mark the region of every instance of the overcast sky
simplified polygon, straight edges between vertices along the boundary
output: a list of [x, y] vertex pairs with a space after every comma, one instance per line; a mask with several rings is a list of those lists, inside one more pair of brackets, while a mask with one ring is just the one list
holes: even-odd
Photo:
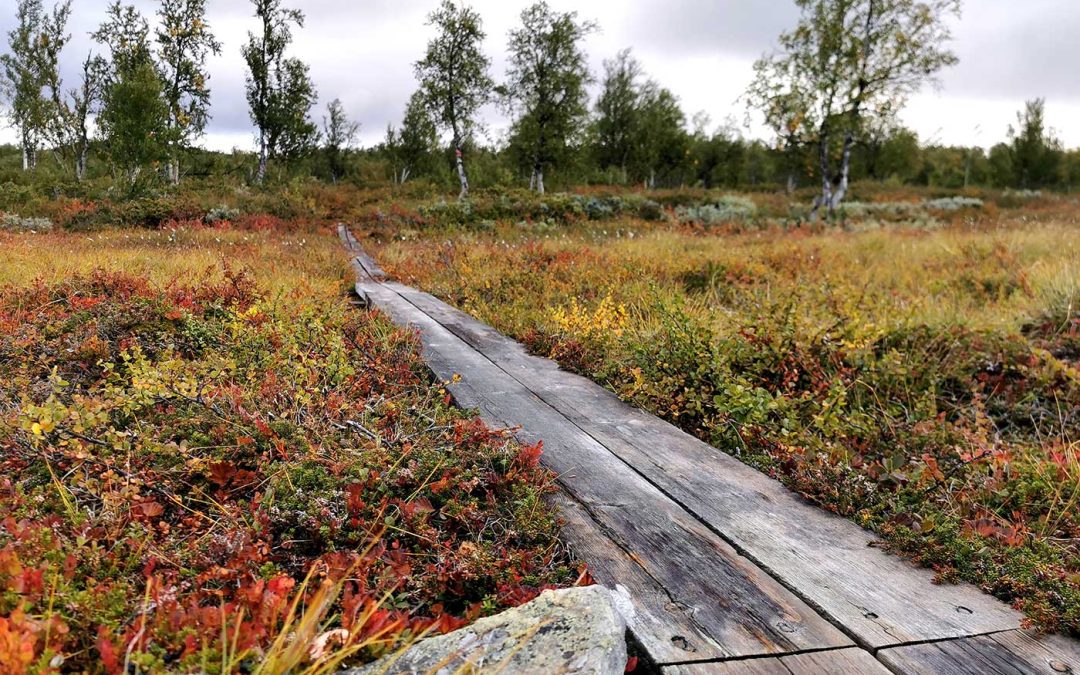
[[[1048, 121], [1069, 148], [1080, 146], [1080, 10], [1080, 0], [966, 0], [963, 17], [956, 25], [954, 46], [961, 63], [942, 74], [940, 90], [927, 90], [912, 100], [902, 118], [924, 141], [989, 146], [1003, 139], [1024, 99], [1046, 97]], [[739, 98], [751, 76], [752, 61], [771, 48], [779, 32], [794, 25], [798, 17], [793, 0], [594, 0], [590, 3], [549, 0], [557, 10], [581, 9], [582, 17], [596, 20], [602, 29], [586, 45], [595, 75], [601, 74], [603, 60], [630, 46], [649, 74], [679, 97], [689, 119], [699, 110], [708, 113], [715, 127], [730, 118], [742, 125], [747, 114]], [[362, 143], [371, 144], [382, 138], [388, 121], [396, 124], [415, 85], [412, 64], [421, 56], [431, 32], [424, 19], [439, 0], [293, 0], [308, 16], [307, 26], [299, 32], [292, 53], [308, 62], [320, 95], [319, 119], [326, 101], [340, 97], [351, 116], [362, 124]], [[247, 0], [209, 0], [209, 19], [224, 48], [210, 63], [213, 117], [204, 144], [215, 149], [250, 148], [254, 145], [244, 97], [244, 64], [239, 52], [248, 32], [256, 26]], [[506, 35], [530, 0], [473, 0], [485, 21], [486, 47], [497, 79], [504, 74]], [[94, 45], [87, 36], [102, 20], [107, 0], [73, 0], [72, 42], [64, 56], [64, 73], [73, 84], [75, 67]], [[495, 109], [485, 111], [490, 137], [497, 137], [506, 125]], [[0, 26], [5, 35], [14, 23], [12, 0], [5, 1]], [[147, 15], [155, 13], [157, 2], [138, 0], [134, 3]], [[10, 129], [0, 129], [0, 140], [15, 141]], [[758, 137], [763, 132], [753, 125], [745, 133]]]

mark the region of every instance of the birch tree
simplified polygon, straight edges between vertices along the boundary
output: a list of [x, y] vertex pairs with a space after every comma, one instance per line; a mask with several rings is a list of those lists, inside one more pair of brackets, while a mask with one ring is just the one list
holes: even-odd
[[98, 112], [108, 74], [108, 65], [102, 57], [89, 54], [83, 62], [78, 86], [65, 92], [59, 69], [60, 56], [70, 39], [67, 26], [71, 11], [70, 1], [55, 6], [50, 18], [43, 23], [42, 35], [39, 40], [42, 82], [42, 95], [46, 97], [49, 106], [44, 135], [62, 161], [69, 162], [77, 182], [85, 178], [91, 135], [90, 116]]
[[655, 187], [658, 170], [670, 173], [685, 161], [689, 138], [685, 129], [686, 119], [677, 99], [672, 93], [653, 80], [647, 79], [640, 65], [631, 55], [629, 50], [624, 50], [614, 59], [605, 62], [605, 75], [596, 107], [595, 133], [597, 145], [597, 158], [602, 168], [619, 167], [624, 184], [632, 174], [636, 180], [642, 180], [649, 189]]
[[649, 81], [641, 88], [638, 107], [638, 123], [635, 136], [635, 156], [648, 189], [655, 189], [657, 170], [662, 168], [671, 175], [685, 162], [689, 137], [685, 130], [686, 119], [677, 98], [672, 92], [653, 81]]
[[58, 57], [67, 41], [66, 26], [71, 10], [70, 0], [55, 5], [51, 14], [46, 11], [41, 0], [18, 0], [16, 7], [16, 26], [8, 34], [8, 52], [0, 56], [0, 88], [9, 106], [8, 114], [18, 134], [23, 156], [23, 170], [31, 170], [36, 168], [38, 154], [53, 114], [50, 101], [44, 93], [49, 82], [58, 79]]
[[81, 182], [86, 175], [91, 136], [90, 116], [97, 112], [103, 96], [108, 66], [102, 57], [89, 54], [83, 62], [78, 86], [64, 93], [61, 80], [57, 78], [48, 85], [53, 104], [54, 114], [49, 126], [49, 138], [61, 156], [72, 166], [76, 180]]
[[180, 154], [183, 149], [191, 146], [203, 133], [209, 119], [210, 93], [206, 60], [212, 54], [220, 54], [221, 46], [212, 33], [206, 18], [206, 0], [162, 0], [158, 12], [160, 25], [156, 33], [158, 60], [164, 83], [164, 94], [168, 109], [168, 154], [167, 173], [169, 181], [176, 186], [180, 181]]
[[335, 99], [327, 105], [327, 114], [323, 119], [323, 127], [325, 143], [325, 150], [331, 181], [335, 184], [345, 175], [345, 156], [352, 147], [356, 140], [360, 125], [350, 120], [340, 99]]
[[623, 184], [628, 181], [628, 171], [639, 126], [639, 103], [642, 69], [639, 63], [631, 54], [630, 49], [621, 51], [614, 59], [604, 62], [605, 73], [600, 94], [595, 107], [597, 116], [595, 126], [596, 148], [596, 159], [601, 168], [619, 167]]
[[258, 185], [264, 181], [269, 159], [273, 157], [292, 158], [307, 153], [318, 140], [318, 128], [309, 120], [310, 110], [318, 98], [306, 64], [295, 58], [286, 58], [285, 53], [292, 40], [292, 27], [304, 27], [304, 14], [299, 10], [283, 8], [280, 0], [252, 0], [261, 29], [258, 34], [249, 33], [248, 43], [241, 50], [248, 66], [247, 95], [251, 120], [258, 130], [259, 160], [255, 181]]
[[1033, 189], [1051, 186], [1057, 181], [1062, 148], [1061, 143], [1052, 130], [1047, 128], [1045, 120], [1045, 99], [1038, 98], [1026, 102], [1023, 110], [1017, 113], [1017, 125], [1008, 128], [1008, 136], [1011, 142], [1011, 166], [1014, 178], [1020, 188]]
[[438, 145], [438, 132], [436, 126], [424, 101], [422, 92], [416, 91], [409, 99], [399, 131], [395, 130], [392, 125], [388, 126], [384, 145], [389, 154], [394, 165], [394, 183], [404, 184], [412, 177], [428, 170]]
[[124, 6], [117, 0], [109, 5], [106, 20], [92, 37], [109, 48], [111, 59], [103, 89], [102, 105], [97, 121], [105, 140], [104, 147], [111, 163], [129, 182], [134, 190], [144, 167], [157, 165], [166, 158], [166, 140], [168, 132], [168, 108], [164, 98], [163, 81], [154, 61], [147, 20], [132, 6]]
[[852, 149], [868, 125], [895, 117], [910, 96], [932, 81], [940, 70], [957, 62], [957, 56], [946, 47], [952, 36], [947, 21], [960, 13], [961, 0], [794, 0], [803, 13], [796, 28], [779, 36], [779, 50], [760, 59], [755, 65], [755, 78], [748, 91], [748, 103], [762, 112], [770, 127], [790, 133], [788, 140], [815, 146], [822, 191], [814, 203], [813, 214], [825, 207], [832, 214], [845, 197], [849, 184]]
[[460, 199], [466, 199], [469, 193], [469, 184], [465, 167], [463, 150], [465, 142], [474, 132], [478, 109], [490, 100], [494, 81], [489, 77], [490, 61], [481, 48], [485, 37], [481, 17], [470, 7], [456, 4], [451, 0], [444, 0], [439, 8], [429, 15], [428, 25], [437, 28], [437, 34], [428, 44], [424, 58], [413, 65], [423, 99], [438, 127], [450, 132], [460, 186]]
[[588, 95], [586, 87], [592, 80], [581, 44], [585, 37], [597, 30], [595, 22], [579, 21], [576, 12], [559, 13], [543, 1], [526, 8], [521, 15], [521, 26], [511, 31], [509, 38], [509, 65], [506, 82], [502, 89], [505, 105], [516, 114], [514, 137], [530, 145], [533, 165], [530, 187], [544, 194], [544, 170], [558, 158], [585, 127], [588, 115]]

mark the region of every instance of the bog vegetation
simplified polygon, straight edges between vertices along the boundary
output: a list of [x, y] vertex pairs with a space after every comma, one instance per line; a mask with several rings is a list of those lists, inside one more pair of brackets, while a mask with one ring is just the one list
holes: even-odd
[[217, 229], [32, 236], [0, 233], [0, 632], [0, 664], [6, 673], [28, 670], [276, 672], [363, 662], [430, 631], [447, 631], [477, 617], [527, 600], [545, 586], [572, 583], [576, 577], [555, 537], [555, 520], [540, 498], [552, 480], [537, 464], [538, 449], [522, 447], [452, 407], [440, 383], [430, 381], [412, 336], [373, 314], [352, 310], [342, 301], [348, 270], [335, 240], [315, 233], [288, 235]]
[[524, 342], [531, 350], [598, 381], [632, 404], [645, 408], [777, 478], [806, 497], [881, 534], [889, 547], [937, 570], [944, 580], [968, 580], [1015, 604], [1043, 627], [1075, 632], [1080, 628], [1080, 360], [1080, 250], [1073, 244], [1078, 212], [1075, 201], [1041, 198], [1014, 210], [977, 199], [869, 202], [840, 230], [799, 226], [765, 215], [777, 205], [741, 197], [707, 208], [659, 207], [668, 222], [647, 221], [634, 208], [600, 222], [590, 220], [589, 204], [626, 204], [626, 199], [592, 197], [562, 225], [532, 218], [496, 220], [483, 230], [399, 230], [375, 249], [388, 273], [434, 293]]
[[[1018, 604], [1042, 628], [1080, 632], [1080, 373], [1080, 253], [1075, 249], [1080, 152], [1064, 148], [1046, 124], [1046, 101], [1030, 100], [991, 149], [924, 143], [896, 117], [908, 98], [957, 60], [949, 45], [959, 0], [796, 0], [800, 21], [758, 62], [746, 101], [773, 133], [768, 141], [745, 138], [736, 124], [693, 115], [625, 49], [590, 73], [586, 39], [598, 28], [588, 17], [535, 3], [507, 36], [507, 73], [493, 73], [480, 12], [445, 0], [428, 17], [432, 40], [416, 47], [416, 90], [381, 142], [357, 148], [358, 127], [339, 98], [318, 115], [319, 87], [292, 48], [305, 14], [276, 0], [252, 0], [252, 29], [242, 49], [255, 151], [213, 152], [200, 147], [212, 118], [210, 56], [221, 52], [203, 0], [162, 0], [150, 18], [116, 0], [94, 33], [95, 54], [71, 54], [72, 3], [19, 0], [0, 64], [0, 94], [18, 143], [0, 150], [0, 670], [276, 672], [367, 661], [427, 631], [445, 631], [583, 575], [558, 542], [556, 518], [541, 498], [553, 479], [538, 465], [539, 447], [522, 447], [458, 409], [424, 368], [413, 336], [345, 303], [349, 271], [329, 226], [347, 222], [392, 273], [455, 303], [552, 358], [785, 482], [810, 499], [877, 531], [891, 549]], [[492, 102], [508, 115], [508, 135], [496, 142], [483, 133], [478, 111]]]

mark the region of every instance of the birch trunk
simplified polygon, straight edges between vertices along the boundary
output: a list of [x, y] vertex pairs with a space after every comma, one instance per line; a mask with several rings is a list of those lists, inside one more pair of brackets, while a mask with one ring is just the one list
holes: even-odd
[[82, 182], [84, 179], [86, 174], [88, 153], [88, 147], [84, 145], [77, 150], [77, 155], [75, 161], [75, 172], [77, 182]]
[[459, 140], [455, 140], [455, 148], [456, 166], [461, 188], [459, 199], [463, 200], [468, 198], [469, 194], [469, 184], [463, 161], [463, 153], [461, 149]]
[[830, 214], [833, 214], [840, 205], [845, 197], [849, 187], [850, 179], [850, 168], [851, 156], [855, 138], [852, 133], [848, 132], [845, 137], [840, 170], [840, 179], [838, 187], [832, 195], [829, 206]]
[[268, 159], [268, 151], [265, 137], [265, 133], [260, 131], [260, 137], [259, 162], [257, 172], [255, 179], [256, 184], [261, 185], [264, 181], [267, 169]]
[[816, 221], [818, 217], [819, 212], [822, 207], [831, 208], [832, 200], [832, 177], [829, 169], [828, 146], [829, 139], [827, 135], [823, 134], [819, 142], [819, 161], [822, 183], [822, 193], [815, 200], [810, 216], [811, 221]]
[[536, 192], [540, 194], [545, 194], [544, 175], [542, 166], [538, 164], [534, 169], [531, 183], [535, 188]]
[[37, 154], [36, 149], [32, 141], [26, 139], [23, 143], [23, 171], [29, 171], [35, 169], [37, 164]]

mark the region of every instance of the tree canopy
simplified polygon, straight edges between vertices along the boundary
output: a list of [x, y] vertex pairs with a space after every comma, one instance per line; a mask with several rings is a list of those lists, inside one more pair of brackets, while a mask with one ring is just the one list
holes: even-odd
[[[769, 127], [786, 143], [816, 145], [823, 190], [816, 205], [834, 210], [845, 196], [849, 179], [851, 148], [869, 126], [894, 119], [907, 100], [943, 68], [957, 63], [957, 56], [946, 47], [952, 36], [947, 19], [960, 14], [961, 0], [796, 0], [802, 15], [796, 28], [779, 36], [779, 50], [760, 59], [755, 65], [755, 78], [748, 91], [748, 103], [762, 112]], [[840, 150], [839, 167], [832, 156], [838, 142]]]
[[428, 44], [424, 57], [413, 65], [423, 99], [437, 125], [451, 133], [451, 146], [454, 150], [462, 197], [468, 197], [469, 185], [463, 155], [464, 144], [476, 127], [478, 109], [490, 100], [494, 84], [489, 74], [490, 60], [483, 52], [482, 45], [485, 35], [481, 16], [470, 7], [456, 4], [453, 0], [443, 0], [442, 4], [428, 16], [428, 25], [436, 28], [437, 34]]
[[594, 22], [579, 20], [576, 12], [557, 13], [543, 0], [527, 8], [521, 13], [521, 26], [509, 32], [509, 64], [506, 81], [501, 90], [504, 102], [515, 115], [513, 134], [516, 142], [527, 146], [532, 162], [532, 185], [539, 192], [544, 193], [544, 169], [565, 155], [567, 148], [581, 134], [588, 116], [588, 93], [586, 87], [592, 80], [581, 41], [598, 27]]

